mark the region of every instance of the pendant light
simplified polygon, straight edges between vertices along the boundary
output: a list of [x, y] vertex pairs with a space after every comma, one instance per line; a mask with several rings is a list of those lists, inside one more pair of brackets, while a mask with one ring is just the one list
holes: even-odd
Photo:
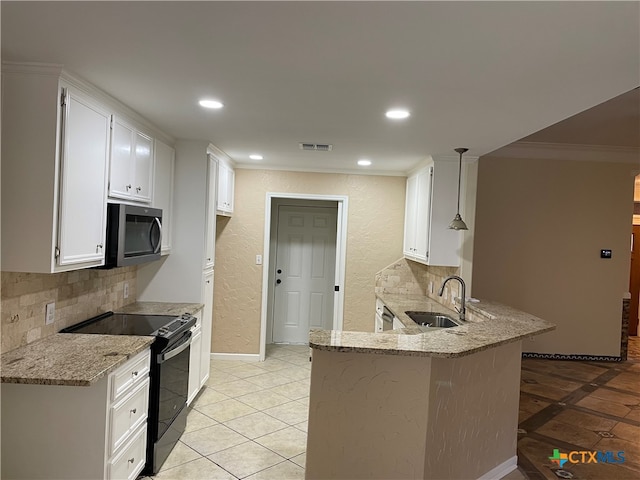
[[467, 226], [460, 216], [460, 197], [461, 177], [462, 155], [469, 150], [466, 148], [456, 148], [455, 151], [460, 154], [459, 161], [458, 189], [457, 208], [457, 212], [453, 220], [449, 225], [448, 229], [459, 230], [468, 230]]

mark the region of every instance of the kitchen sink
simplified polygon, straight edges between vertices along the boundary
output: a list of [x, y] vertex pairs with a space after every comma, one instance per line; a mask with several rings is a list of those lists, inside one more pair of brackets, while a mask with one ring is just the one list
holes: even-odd
[[447, 328], [455, 327], [461, 324], [449, 316], [440, 312], [405, 311], [405, 314], [419, 325], [424, 327]]

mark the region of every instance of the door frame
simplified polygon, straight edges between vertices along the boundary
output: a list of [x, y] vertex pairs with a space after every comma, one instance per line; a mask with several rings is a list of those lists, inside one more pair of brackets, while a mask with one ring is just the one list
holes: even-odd
[[339, 286], [339, 290], [334, 295], [333, 330], [342, 330], [343, 326], [344, 300], [344, 287], [346, 267], [346, 253], [348, 206], [348, 196], [342, 195], [325, 195], [267, 192], [265, 204], [263, 263], [260, 345], [260, 361], [264, 361], [266, 352], [267, 320], [268, 303], [271, 242], [271, 221], [272, 203], [276, 199], [316, 200], [337, 202], [336, 262], [335, 271], [335, 285]]

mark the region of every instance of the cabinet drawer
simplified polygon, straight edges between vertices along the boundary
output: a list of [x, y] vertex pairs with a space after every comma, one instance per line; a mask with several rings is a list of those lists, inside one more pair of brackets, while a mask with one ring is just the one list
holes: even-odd
[[134, 480], [142, 470], [145, 464], [147, 432], [146, 424], [143, 424], [139, 429], [132, 437], [131, 441], [122, 449], [121, 453], [114, 457], [108, 464], [107, 480]]
[[148, 377], [150, 369], [150, 354], [148, 349], [137, 355], [111, 374], [111, 400], [114, 402], [125, 396], [130, 389], [137, 383], [143, 381]]
[[109, 447], [109, 455], [113, 455], [113, 453], [127, 441], [133, 431], [137, 429], [141, 424], [146, 424], [148, 412], [149, 396], [149, 378], [137, 387], [126, 397], [110, 408], [109, 425], [110, 438]]

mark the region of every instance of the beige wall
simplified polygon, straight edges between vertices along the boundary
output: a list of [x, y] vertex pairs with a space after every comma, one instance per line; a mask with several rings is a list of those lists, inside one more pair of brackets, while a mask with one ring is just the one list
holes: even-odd
[[266, 192], [282, 193], [348, 195], [347, 258], [345, 287], [344, 330], [373, 331], [375, 274], [380, 270], [402, 256], [405, 189], [406, 178], [361, 175], [329, 174], [237, 169], [236, 174], [234, 215], [230, 218], [217, 217], [216, 271], [212, 351], [218, 353], [259, 353], [262, 282], [262, 266], [255, 265], [255, 254], [264, 254], [264, 235]]
[[[55, 274], [1, 272], [1, 353], [5, 352], [51, 335], [66, 327], [87, 319], [98, 314], [117, 309], [123, 306], [136, 301], [136, 266], [105, 270], [88, 269]], [[53, 324], [45, 325], [45, 305], [55, 301], [55, 320]], [[125, 300], [123, 294], [125, 282], [129, 284], [129, 297]]]
[[[557, 324], [557, 330], [523, 342], [524, 352], [606, 355], [615, 356], [620, 354], [622, 298], [628, 290], [630, 255], [631, 216], [633, 196], [633, 165], [604, 162], [591, 162], [515, 159], [482, 157], [479, 166], [473, 280], [473, 293], [475, 297], [494, 300], [533, 314]], [[600, 249], [613, 249], [613, 259], [600, 259]]]

